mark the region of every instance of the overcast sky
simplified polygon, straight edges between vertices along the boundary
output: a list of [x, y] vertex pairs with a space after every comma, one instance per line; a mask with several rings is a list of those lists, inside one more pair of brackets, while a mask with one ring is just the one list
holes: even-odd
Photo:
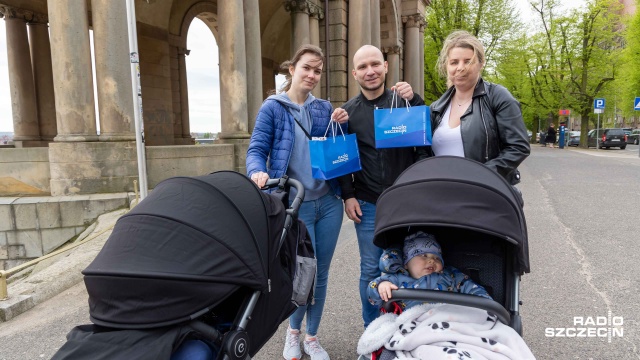
[[[190, 55], [186, 57], [189, 92], [190, 126], [192, 132], [220, 132], [220, 111], [218, 57], [218, 47], [210, 30], [205, 26], [203, 22], [196, 18], [192, 23], [188, 33], [187, 46], [191, 51]], [[9, 89], [5, 25], [5, 21], [0, 20], [0, 132], [13, 131], [11, 104]], [[532, 11], [528, 0], [513, 0], [517, 5], [523, 20], [528, 23], [535, 16]], [[585, 0], [571, 0], [570, 7], [581, 6]]]

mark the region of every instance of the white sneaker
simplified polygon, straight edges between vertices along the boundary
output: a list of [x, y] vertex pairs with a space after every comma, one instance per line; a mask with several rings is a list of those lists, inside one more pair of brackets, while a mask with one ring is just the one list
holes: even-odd
[[303, 344], [304, 352], [309, 355], [311, 360], [330, 360], [328, 353], [323, 349], [318, 340], [317, 337], [313, 337], [309, 338], [306, 338]]
[[283, 354], [284, 359], [289, 360], [301, 360], [302, 354], [300, 347], [300, 330], [295, 330], [288, 328], [286, 334], [284, 347]]

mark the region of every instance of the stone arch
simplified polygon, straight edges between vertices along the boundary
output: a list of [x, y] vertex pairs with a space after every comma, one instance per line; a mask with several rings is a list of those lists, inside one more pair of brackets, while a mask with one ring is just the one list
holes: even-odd
[[192, 128], [189, 119], [188, 92], [185, 55], [189, 53], [187, 46], [187, 36], [189, 28], [195, 18], [199, 18], [210, 29], [216, 42], [219, 43], [217, 15], [218, 11], [218, 2], [203, 0], [185, 0], [183, 1], [174, 1], [168, 25], [169, 41], [171, 57], [171, 66], [172, 98], [174, 118], [174, 128], [175, 144], [192, 144], [190, 133]]
[[[172, 45], [186, 48], [187, 34], [189, 27], [194, 18], [199, 18], [208, 26], [217, 42], [219, 38], [218, 33], [217, 17], [218, 7], [217, 2], [207, 1], [200, 1], [193, 4], [186, 10], [182, 16], [175, 12], [177, 9], [172, 10], [172, 20], [170, 20], [170, 26], [169, 33], [175, 36], [172, 42]], [[179, 27], [174, 18], [180, 18]]]
[[276, 9], [265, 9], [272, 13], [266, 18], [266, 22], [261, 25], [261, 40], [263, 85], [263, 94], [275, 88], [275, 81], [274, 77], [278, 70], [279, 65], [290, 57], [291, 47], [291, 29], [292, 25], [290, 13], [285, 10], [284, 4], [280, 4]]

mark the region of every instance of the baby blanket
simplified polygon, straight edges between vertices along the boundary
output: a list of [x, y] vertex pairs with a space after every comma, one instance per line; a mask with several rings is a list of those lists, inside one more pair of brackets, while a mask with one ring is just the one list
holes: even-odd
[[381, 316], [370, 324], [360, 338], [357, 349], [359, 354], [366, 355], [376, 351], [384, 346], [395, 354], [395, 359], [464, 360], [473, 359], [478, 360], [491, 359], [504, 360], [509, 359], [518, 360], [535, 359], [525, 342], [516, 331], [500, 322], [494, 314], [481, 309], [449, 304], [425, 304], [412, 307], [399, 315], [389, 313]]

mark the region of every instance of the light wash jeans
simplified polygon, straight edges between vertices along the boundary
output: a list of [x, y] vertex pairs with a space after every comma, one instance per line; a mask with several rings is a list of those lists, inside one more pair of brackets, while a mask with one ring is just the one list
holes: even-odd
[[382, 249], [373, 244], [375, 216], [376, 212], [376, 205], [362, 200], [357, 200], [359, 204], [362, 214], [360, 223], [354, 223], [358, 242], [360, 257], [360, 280], [359, 289], [362, 308], [362, 315], [365, 328], [375, 319], [380, 315], [380, 308], [369, 303], [367, 293], [367, 289], [370, 282], [381, 275], [379, 267], [379, 261], [383, 251]]
[[316, 336], [318, 330], [326, 298], [327, 286], [330, 265], [336, 246], [343, 217], [343, 202], [331, 192], [316, 200], [304, 201], [299, 210], [299, 217], [305, 224], [309, 232], [317, 261], [317, 274], [313, 301], [309, 305], [300, 307], [292, 314], [289, 320], [290, 328], [300, 330], [302, 321], [307, 314], [306, 333], [310, 336]]

